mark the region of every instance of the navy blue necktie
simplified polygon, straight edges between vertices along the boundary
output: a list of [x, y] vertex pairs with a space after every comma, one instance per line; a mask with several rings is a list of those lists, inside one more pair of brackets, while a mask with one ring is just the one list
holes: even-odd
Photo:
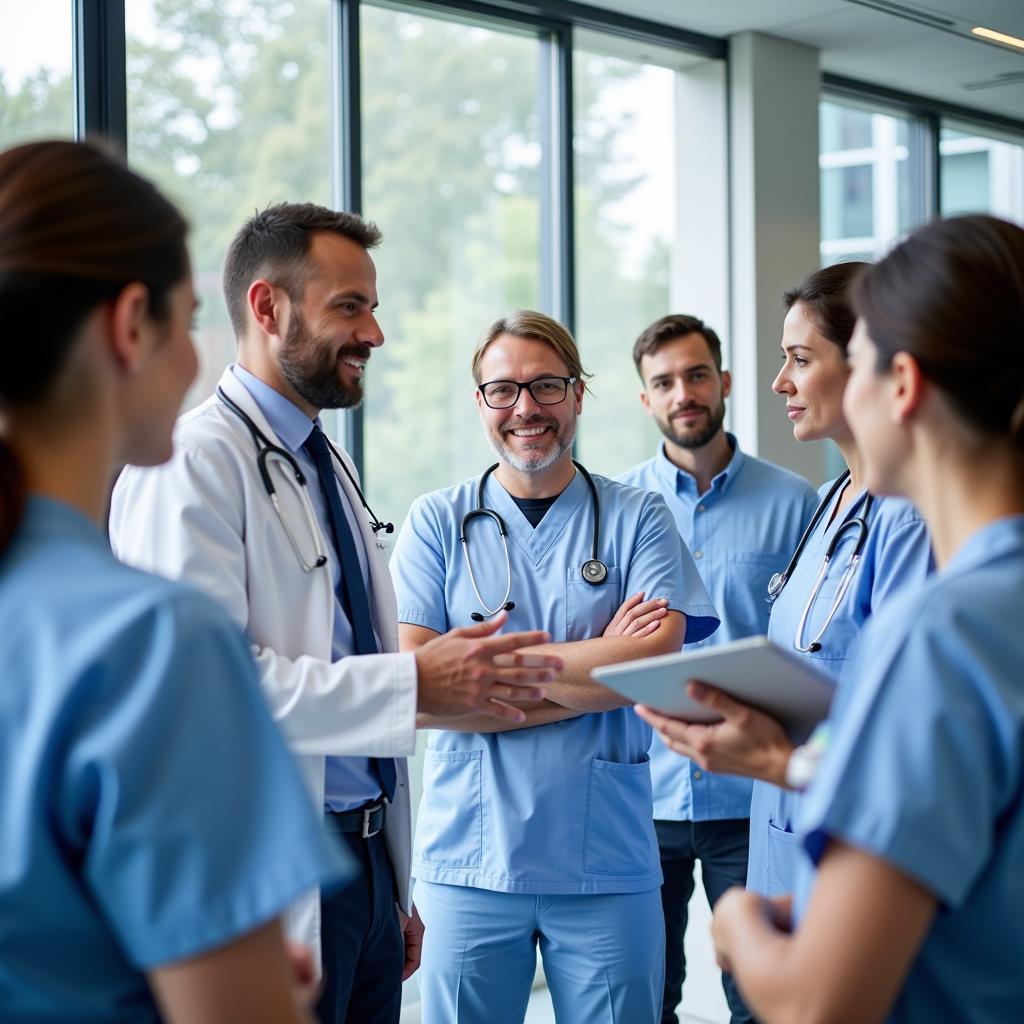
[[[359, 561], [356, 545], [340, 495], [331, 452], [322, 430], [315, 425], [303, 446], [314, 462], [326, 502], [335, 549], [340, 563], [340, 578], [337, 595], [352, 627], [355, 654], [375, 654], [379, 652], [372, 624], [368, 596]], [[383, 791], [389, 800], [393, 798], [397, 777], [394, 759], [380, 758], [375, 760]]]

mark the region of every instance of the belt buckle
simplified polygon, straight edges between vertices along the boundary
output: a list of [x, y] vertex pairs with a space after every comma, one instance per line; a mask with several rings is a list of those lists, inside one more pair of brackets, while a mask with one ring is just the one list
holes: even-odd
[[371, 815], [381, 809], [382, 805], [378, 804], [363, 810], [363, 818], [361, 832], [361, 837], [365, 839], [371, 838], [377, 835], [382, 828], [370, 829], [370, 823]]

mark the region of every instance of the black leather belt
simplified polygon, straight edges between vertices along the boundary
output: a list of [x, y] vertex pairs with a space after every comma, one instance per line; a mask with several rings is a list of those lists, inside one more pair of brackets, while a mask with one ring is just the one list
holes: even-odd
[[343, 812], [327, 811], [325, 815], [325, 828], [330, 833], [357, 833], [363, 838], [370, 838], [376, 835], [383, 829], [387, 804], [384, 800], [365, 807]]

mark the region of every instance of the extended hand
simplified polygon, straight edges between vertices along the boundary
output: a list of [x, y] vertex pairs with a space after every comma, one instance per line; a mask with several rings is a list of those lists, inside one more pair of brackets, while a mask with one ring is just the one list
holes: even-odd
[[506, 621], [507, 616], [502, 613], [488, 622], [452, 630], [425, 643], [415, 650], [418, 678], [418, 712], [441, 718], [481, 713], [516, 722], [525, 720], [524, 712], [508, 703], [538, 701], [544, 698], [543, 684], [552, 681], [564, 665], [558, 656], [520, 653], [518, 649], [546, 643], [550, 637], [543, 631], [534, 631], [492, 636]]
[[688, 693], [695, 700], [720, 714], [724, 721], [712, 724], [692, 724], [671, 718], [644, 706], [636, 706], [637, 713], [655, 729], [669, 748], [693, 760], [707, 771], [751, 777], [785, 787], [786, 766], [793, 747], [778, 722], [769, 716], [705, 684], [692, 680], [688, 683]]
[[667, 599], [653, 599], [645, 601], [643, 592], [638, 592], [625, 600], [603, 632], [603, 637], [620, 636], [645, 637], [658, 630], [661, 620], [668, 614]]

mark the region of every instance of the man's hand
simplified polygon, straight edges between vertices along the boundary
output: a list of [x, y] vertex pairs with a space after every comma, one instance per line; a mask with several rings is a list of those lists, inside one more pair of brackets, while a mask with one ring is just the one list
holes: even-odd
[[400, 909], [398, 911], [404, 939], [405, 949], [405, 964], [402, 976], [403, 983], [416, 972], [420, 965], [424, 930], [424, 926], [416, 907], [413, 904], [411, 916], [406, 916]]
[[668, 599], [653, 599], [645, 601], [643, 592], [638, 592], [625, 600], [603, 632], [603, 637], [620, 636], [645, 637], [657, 630], [662, 619], [668, 614]]
[[518, 648], [547, 643], [549, 636], [541, 630], [493, 636], [508, 618], [502, 612], [486, 623], [454, 629], [419, 646], [415, 651], [418, 679], [417, 711], [437, 718], [447, 718], [479, 713], [516, 722], [525, 720], [523, 712], [508, 702], [529, 702], [542, 700], [545, 696], [543, 684], [553, 681], [563, 666], [562, 658], [551, 655], [519, 653]]
[[715, 904], [711, 925], [711, 932], [718, 965], [723, 971], [734, 973], [732, 955], [736, 935], [748, 934], [754, 926], [764, 927], [764, 921], [774, 925], [772, 909], [760, 894], [737, 886], [726, 891]]
[[291, 979], [291, 989], [296, 1003], [303, 1011], [311, 1011], [319, 995], [321, 986], [317, 976], [312, 952], [305, 944], [287, 939], [285, 946]]
[[692, 724], [671, 718], [644, 706], [637, 706], [636, 712], [655, 729], [670, 749], [691, 759], [706, 771], [752, 777], [786, 788], [786, 766], [793, 748], [778, 722], [769, 716], [705, 684], [692, 680], [688, 683], [688, 694], [695, 700], [720, 714], [723, 720], [713, 724]]

